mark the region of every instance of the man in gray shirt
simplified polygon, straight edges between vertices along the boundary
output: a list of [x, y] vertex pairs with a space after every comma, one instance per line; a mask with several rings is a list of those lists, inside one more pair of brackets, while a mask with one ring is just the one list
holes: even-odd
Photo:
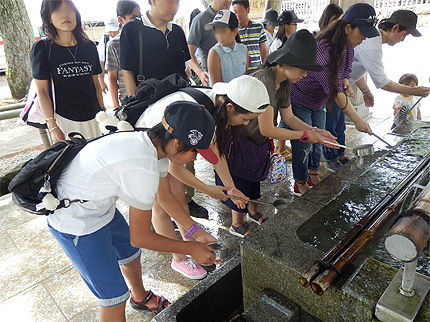
[[[106, 69], [108, 72], [108, 80], [109, 88], [113, 103], [114, 109], [120, 107], [121, 103], [127, 96], [126, 90], [122, 73], [120, 66], [120, 33], [107, 43], [106, 60]], [[119, 23], [123, 26], [128, 22], [141, 15], [140, 8], [137, 2], [130, 0], [119, 0], [117, 6], [117, 14]]]
[[[205, 24], [212, 22], [217, 12], [221, 10], [229, 10], [232, 0], [212, 0], [211, 5], [206, 10], [202, 12], [193, 19], [189, 33], [188, 46], [191, 57], [190, 64], [191, 69], [195, 72], [201, 81], [203, 86], [209, 86], [209, 77], [207, 71], [207, 57], [209, 51], [217, 42], [214, 36], [213, 30], [205, 30]], [[197, 48], [199, 48], [201, 53], [201, 67], [199, 64], [195, 55]]]

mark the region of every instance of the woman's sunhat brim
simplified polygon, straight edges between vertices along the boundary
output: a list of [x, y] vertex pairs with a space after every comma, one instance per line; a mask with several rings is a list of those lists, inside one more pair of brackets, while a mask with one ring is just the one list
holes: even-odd
[[271, 20], [263, 20], [261, 23], [264, 25], [266, 25], [279, 26], [279, 23], [276, 19], [275, 21]]
[[271, 64], [276, 63], [280, 65], [286, 66], [297, 67], [305, 70], [318, 72], [322, 70], [323, 66], [320, 65], [315, 63], [313, 64], [305, 63], [301, 63], [296, 61], [296, 57], [292, 57], [291, 55], [287, 53], [285, 54], [281, 52], [278, 48], [278, 50], [272, 53], [267, 56], [267, 61]]
[[323, 66], [322, 65], [314, 64], [288, 64], [288, 66], [295, 67], [305, 70], [310, 71], [320, 72], [323, 68]]
[[211, 30], [215, 28], [215, 27], [220, 28], [224, 28], [229, 27], [229, 25], [225, 23], [217, 21], [216, 22], [212, 22], [205, 25], [205, 30]]

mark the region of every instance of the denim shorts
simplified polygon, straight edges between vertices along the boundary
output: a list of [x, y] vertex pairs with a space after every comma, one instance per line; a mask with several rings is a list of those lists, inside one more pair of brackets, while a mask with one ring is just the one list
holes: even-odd
[[131, 246], [129, 227], [121, 213], [116, 209], [114, 217], [107, 225], [89, 235], [77, 236], [60, 232], [48, 225], [51, 232], [61, 246], [63, 250], [70, 259], [91, 291], [98, 299], [99, 305], [105, 307], [114, 306], [126, 301], [129, 297], [129, 290], [120, 269], [120, 265], [125, 265], [139, 257], [142, 250]]

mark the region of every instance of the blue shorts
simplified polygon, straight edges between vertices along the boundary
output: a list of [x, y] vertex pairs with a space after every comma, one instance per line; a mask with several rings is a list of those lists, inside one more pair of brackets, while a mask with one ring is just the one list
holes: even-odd
[[60, 232], [48, 225], [52, 234], [57, 240], [66, 254], [70, 259], [79, 272], [81, 276], [94, 295], [98, 298], [99, 305], [106, 307], [117, 305], [126, 301], [129, 297], [129, 290], [120, 269], [120, 265], [124, 265], [129, 263], [139, 257], [142, 250], [131, 246], [129, 227], [121, 213], [116, 208], [114, 218], [108, 224], [95, 232], [87, 235], [77, 236]]

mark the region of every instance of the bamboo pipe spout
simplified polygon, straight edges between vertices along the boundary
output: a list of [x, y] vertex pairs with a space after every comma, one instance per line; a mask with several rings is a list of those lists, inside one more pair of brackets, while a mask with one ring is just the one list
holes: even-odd
[[417, 200], [410, 209], [403, 213], [390, 230], [385, 240], [385, 247], [388, 253], [396, 260], [408, 263], [414, 262], [422, 251], [429, 240], [430, 220], [430, 182], [419, 196]]

